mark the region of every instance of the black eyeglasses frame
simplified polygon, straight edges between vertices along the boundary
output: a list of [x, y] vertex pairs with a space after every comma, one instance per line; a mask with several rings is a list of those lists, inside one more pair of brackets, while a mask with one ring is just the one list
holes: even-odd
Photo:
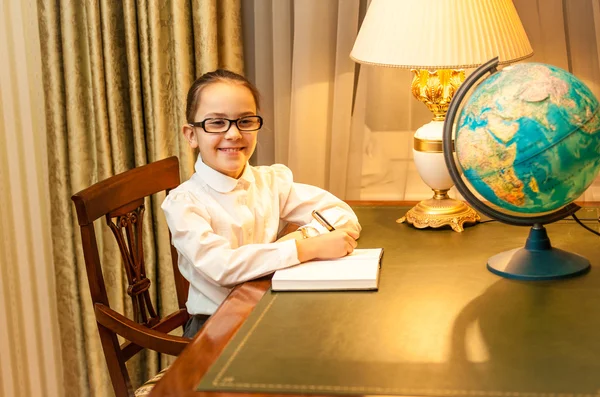
[[[202, 121], [196, 122], [192, 122], [188, 123], [189, 126], [194, 127], [199, 127], [203, 129], [206, 133], [211, 134], [220, 134], [228, 132], [231, 127], [231, 125], [235, 123], [236, 126], [240, 132], [251, 132], [261, 130], [263, 123], [263, 118], [258, 115], [250, 115], [248, 116], [244, 116], [237, 119], [229, 119], [220, 117], [212, 118], [207, 118]], [[205, 123], [212, 120], [222, 120], [230, 122], [227, 127], [224, 131], [207, 131], [205, 127]], [[252, 129], [244, 129], [240, 128], [238, 122], [247, 118], [257, 118], [259, 122], [258, 128]]]

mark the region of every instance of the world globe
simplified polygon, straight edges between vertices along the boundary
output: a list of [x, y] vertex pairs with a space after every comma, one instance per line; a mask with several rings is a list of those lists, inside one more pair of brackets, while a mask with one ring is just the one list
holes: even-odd
[[476, 88], [463, 108], [458, 119], [455, 142], [456, 155], [466, 178], [477, 192], [487, 200], [501, 208], [521, 213], [539, 213], [553, 211], [578, 198], [592, 184], [600, 169], [600, 118], [598, 101], [590, 90], [578, 78], [564, 70], [553, 66], [539, 63], [523, 63], [509, 67], [491, 75]]
[[[589, 270], [590, 262], [582, 256], [553, 247], [544, 225], [573, 215], [581, 208], [573, 202], [592, 184], [600, 169], [600, 105], [592, 92], [581, 80], [564, 70], [554, 66], [540, 63], [520, 63], [497, 71], [499, 62], [496, 57], [475, 70], [458, 89], [449, 107], [444, 125], [443, 140], [444, 158], [450, 174], [458, 190], [473, 208], [493, 219], [513, 225], [530, 227], [530, 232], [524, 247], [502, 252], [489, 258], [487, 266], [490, 271], [504, 277], [525, 280], [543, 280], [565, 278], [583, 274]], [[469, 92], [469, 98], [462, 104]], [[472, 190], [478, 193], [482, 200]]]

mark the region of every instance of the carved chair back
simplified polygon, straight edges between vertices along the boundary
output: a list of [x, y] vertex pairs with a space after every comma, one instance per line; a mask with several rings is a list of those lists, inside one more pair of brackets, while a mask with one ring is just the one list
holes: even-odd
[[[146, 165], [135, 168], [97, 183], [73, 195], [81, 236], [87, 275], [100, 337], [114, 390], [117, 396], [133, 396], [133, 391], [125, 362], [144, 348], [172, 355], [178, 355], [190, 340], [185, 338], [167, 334], [185, 323], [190, 318], [185, 307], [189, 284], [180, 273], [177, 264], [177, 252], [171, 244], [171, 256], [179, 309], [173, 313], [160, 318], [149, 294], [150, 281], [147, 277], [144, 261], [142, 234], [145, 209], [144, 201], [145, 197], [174, 188], [180, 184], [179, 165], [175, 156]], [[131, 298], [134, 315], [132, 320], [112, 309], [109, 303], [93, 221], [104, 217], [117, 242], [121, 256], [112, 259], [123, 262], [128, 282], [127, 293]], [[126, 341], [119, 346], [117, 335], [122, 336]]]

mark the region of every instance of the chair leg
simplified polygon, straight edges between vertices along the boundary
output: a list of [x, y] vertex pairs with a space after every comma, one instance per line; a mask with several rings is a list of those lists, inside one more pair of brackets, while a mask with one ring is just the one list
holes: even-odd
[[128, 373], [125, 365], [125, 361], [121, 353], [120, 347], [116, 335], [106, 328], [99, 324], [98, 325], [99, 333], [111, 380], [116, 397], [134, 397], [134, 393]]

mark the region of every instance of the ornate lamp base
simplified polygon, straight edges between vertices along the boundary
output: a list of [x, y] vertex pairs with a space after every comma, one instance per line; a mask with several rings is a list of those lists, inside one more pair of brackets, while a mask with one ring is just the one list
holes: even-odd
[[477, 223], [480, 219], [479, 214], [462, 201], [453, 199], [448, 197], [447, 192], [441, 192], [437, 191], [433, 198], [419, 202], [416, 206], [411, 209], [401, 218], [396, 221], [398, 223], [408, 222], [417, 228], [424, 228], [428, 227], [437, 228], [446, 225], [450, 225], [455, 232], [463, 232], [463, 223]]

